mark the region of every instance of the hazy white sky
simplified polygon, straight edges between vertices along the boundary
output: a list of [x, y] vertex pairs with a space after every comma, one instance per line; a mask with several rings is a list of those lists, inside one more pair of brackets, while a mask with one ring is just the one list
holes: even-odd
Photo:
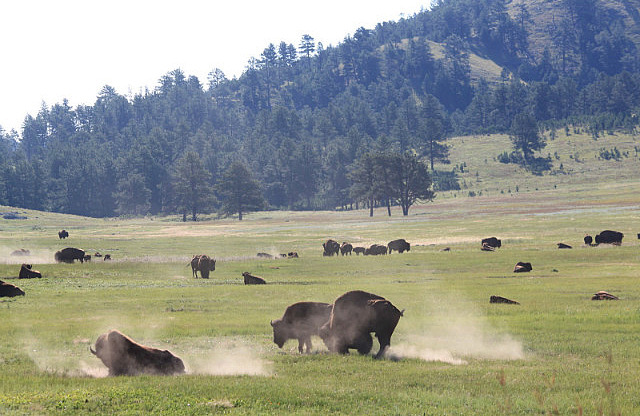
[[146, 87], [153, 89], [161, 76], [179, 67], [188, 75], [196, 75], [204, 85], [210, 71], [218, 67], [230, 78], [240, 75], [251, 57], [258, 57], [270, 42], [277, 46], [281, 40], [298, 46], [302, 35], [308, 34], [326, 46], [336, 45], [360, 27], [373, 29], [377, 23], [410, 16], [429, 6], [429, 0], [325, 0], [318, 2], [287, 0], [179, 0], [3, 0], [0, 4], [0, 39], [2, 59], [0, 69], [0, 125], [6, 132], [15, 129], [20, 132], [26, 114], [36, 115], [44, 101], [49, 107], [67, 98], [73, 108], [80, 104], [93, 105], [98, 94], [104, 85], [111, 85], [121, 94], [138, 93]]

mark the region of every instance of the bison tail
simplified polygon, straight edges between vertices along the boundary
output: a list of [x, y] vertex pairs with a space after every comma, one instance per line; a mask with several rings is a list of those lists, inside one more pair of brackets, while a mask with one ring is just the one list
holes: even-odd
[[405, 309], [404, 309], [400, 311], [400, 316], [404, 316], [404, 313]]

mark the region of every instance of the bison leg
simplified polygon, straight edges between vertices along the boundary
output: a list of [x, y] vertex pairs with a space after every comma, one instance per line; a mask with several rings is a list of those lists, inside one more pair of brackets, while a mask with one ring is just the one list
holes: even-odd
[[366, 355], [371, 351], [373, 344], [372, 336], [368, 333], [364, 333], [357, 339], [354, 346], [361, 355]]
[[377, 337], [380, 344], [380, 348], [378, 352], [375, 356], [376, 359], [382, 358], [387, 349], [390, 345], [390, 340], [391, 336], [381, 335], [376, 334], [376, 338]]

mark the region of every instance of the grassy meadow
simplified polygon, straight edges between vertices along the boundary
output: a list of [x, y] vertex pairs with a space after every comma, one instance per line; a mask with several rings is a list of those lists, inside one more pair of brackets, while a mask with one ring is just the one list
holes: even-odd
[[[174, 218], [94, 219], [0, 207], [0, 212], [17, 211], [27, 219], [0, 220], [0, 279], [24, 288], [26, 297], [0, 298], [0, 415], [47, 414], [378, 414], [382, 415], [533, 414], [637, 414], [640, 408], [640, 241], [635, 237], [640, 230], [638, 160], [632, 156], [619, 162], [592, 160], [601, 171], [598, 184], [587, 163], [572, 164], [568, 151], [557, 151], [570, 175], [519, 176], [516, 183], [499, 177], [499, 169], [514, 169], [467, 151], [467, 183], [492, 184], [439, 195], [433, 202], [413, 207], [406, 218], [396, 208], [390, 218], [382, 208], [370, 219], [367, 211], [335, 212], [264, 212], [251, 214], [243, 221], [209, 218], [199, 223], [183, 223]], [[404, 311], [385, 360], [375, 360], [370, 356], [329, 354], [319, 338], [313, 338], [315, 353], [301, 356], [293, 339], [280, 350], [272, 341], [270, 320], [280, 317], [288, 304], [305, 300], [330, 302], [343, 293], [357, 288], [384, 296]], [[182, 358], [188, 370], [186, 375], [170, 377], [106, 377], [106, 367], [88, 351], [98, 336], [115, 327], [139, 342], [171, 351]], [[413, 244], [410, 253], [374, 257], [352, 256], [323, 258], [321, 245], [328, 237], [364, 246], [403, 237]], [[52, 253], [68, 246], [111, 255], [114, 261], [55, 265]], [[624, 232], [623, 246], [584, 247], [582, 237], [608, 228]], [[187, 264], [194, 254], [209, 254], [219, 260], [210, 280], [194, 279]], [[45, 277], [32, 280], [16, 280], [22, 258], [9, 256], [13, 249], [28, 248], [33, 255], [27, 258]], [[492, 253], [479, 250], [481, 237], [501, 237], [504, 246]], [[241, 273], [246, 270], [267, 280], [266, 286], [243, 286]], [[257, 252], [277, 253], [298, 252], [300, 259], [257, 259]], [[590, 301], [591, 295], [602, 289], [620, 297], [619, 301]], [[520, 305], [489, 305], [491, 294], [520, 301]], [[521, 274], [511, 272], [517, 261], [532, 262], [533, 272]], [[460, 147], [451, 148], [453, 164], [463, 163]], [[56, 232], [65, 227], [71, 236], [59, 241]], [[587, 155], [591, 139], [583, 136], [582, 153]], [[500, 149], [502, 137], [495, 138], [485, 144]], [[484, 190], [482, 197], [465, 195], [468, 189]], [[471, 137], [453, 140], [454, 145], [471, 144]], [[573, 246], [572, 250], [557, 250], [559, 241]], [[616, 177], [617, 163], [624, 164], [626, 170]], [[574, 176], [576, 183], [561, 182]]]

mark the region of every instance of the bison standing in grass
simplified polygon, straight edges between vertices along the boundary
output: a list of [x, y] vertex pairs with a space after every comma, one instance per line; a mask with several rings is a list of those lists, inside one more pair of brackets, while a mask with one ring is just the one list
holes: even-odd
[[341, 255], [351, 255], [352, 253], [353, 248], [352, 244], [351, 244], [347, 242], [343, 242], [341, 246], [340, 247], [340, 251]]
[[215, 269], [216, 260], [211, 258], [206, 255], [195, 255], [191, 261], [190, 264], [192, 268], [192, 273], [193, 277], [198, 278], [197, 272], [200, 271], [201, 276], [204, 280], [209, 278], [210, 271], [214, 271]]
[[595, 237], [595, 244], [597, 245], [602, 244], [606, 244], [621, 245], [624, 234], [620, 232], [616, 231], [608, 230], [603, 231]]
[[364, 255], [386, 255], [387, 253], [387, 247], [383, 245], [378, 244], [374, 244], [365, 250]]
[[65, 230], [64, 229], [58, 232], [59, 239], [64, 239], [69, 237], [69, 233]]
[[370, 333], [375, 333], [381, 347], [374, 358], [381, 358], [389, 346], [391, 337], [403, 312], [397, 309], [391, 302], [380, 296], [363, 291], [358, 290], [345, 293], [333, 302], [330, 320], [320, 329], [320, 334], [325, 344], [330, 351], [345, 354], [351, 349], [357, 349], [360, 354], [368, 354], [371, 350], [373, 343]]
[[90, 346], [90, 351], [100, 359], [109, 370], [109, 376], [150, 374], [148, 375], [164, 375], [181, 374], [185, 372], [185, 368], [181, 359], [177, 357], [167, 350], [161, 350], [141, 345], [132, 340], [117, 330], [112, 330], [99, 336], [95, 344], [95, 351]]
[[387, 248], [388, 246], [388, 252], [390, 255], [394, 249], [400, 253], [402, 253], [405, 251], [410, 251], [410, 243], [403, 239], [398, 239], [392, 241], [388, 243]]
[[329, 321], [331, 312], [331, 305], [326, 303], [316, 302], [298, 302], [287, 307], [282, 318], [271, 321], [271, 325], [273, 328], [274, 342], [280, 349], [288, 339], [298, 339], [298, 351], [303, 354], [303, 348], [306, 344], [306, 353], [311, 352], [312, 347], [311, 336], [315, 335], [319, 336], [320, 328]]
[[56, 252], [54, 255], [55, 260], [58, 262], [72, 263], [76, 260], [79, 260], [82, 264], [84, 261], [85, 251], [81, 249], [69, 247]]
[[323, 256], [331, 256], [336, 255], [339, 253], [340, 249], [340, 245], [337, 241], [330, 239], [323, 243]]

